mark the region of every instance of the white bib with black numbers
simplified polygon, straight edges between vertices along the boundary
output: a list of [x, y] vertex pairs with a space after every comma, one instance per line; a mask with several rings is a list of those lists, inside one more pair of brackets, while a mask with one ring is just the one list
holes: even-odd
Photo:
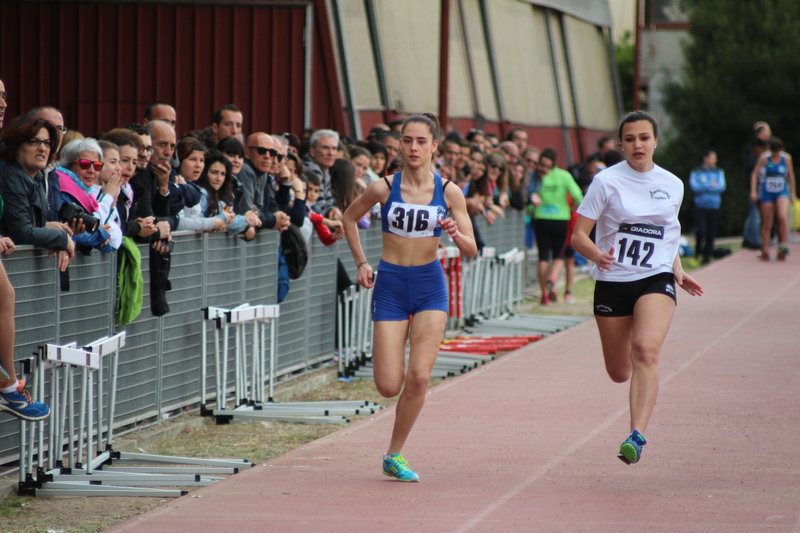
[[388, 215], [388, 228], [391, 233], [401, 236], [411, 238], [432, 237], [437, 226], [437, 215], [438, 211], [436, 206], [429, 206], [394, 202]]
[[619, 229], [615, 238], [616, 258], [617, 262], [623, 264], [630, 270], [642, 272], [646, 272], [662, 264], [664, 260], [665, 246], [664, 247], [665, 227], [661, 226], [640, 223], [636, 224], [628, 224], [624, 223], [619, 225]]
[[777, 193], [783, 192], [786, 183], [783, 177], [776, 178], [770, 177], [766, 177], [766, 192]]

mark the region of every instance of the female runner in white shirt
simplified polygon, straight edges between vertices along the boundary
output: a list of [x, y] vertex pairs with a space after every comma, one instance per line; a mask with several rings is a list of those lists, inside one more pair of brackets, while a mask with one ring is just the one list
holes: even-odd
[[[684, 271], [677, 252], [680, 233], [678, 214], [683, 195], [683, 183], [677, 177], [653, 163], [653, 153], [658, 141], [657, 123], [648, 113], [637, 111], [627, 114], [620, 125], [619, 136], [626, 160], [596, 175], [578, 211], [580, 215], [571, 241], [577, 251], [595, 263], [593, 275], [595, 281], [594, 312], [600, 335], [607, 373], [615, 383], [630, 381], [630, 436], [621, 444], [618, 457], [627, 464], [638, 463], [645, 440], [643, 436], [654, 407], [659, 386], [658, 357], [672, 320], [676, 304], [675, 283], [692, 295], [702, 295], [702, 287]], [[596, 224], [596, 246], [588, 236]]]
[[[343, 223], [347, 241], [357, 267], [356, 283], [368, 289], [374, 287], [372, 310], [374, 324], [373, 349], [374, 380], [378, 392], [385, 397], [394, 397], [402, 392], [397, 405], [394, 426], [388, 449], [383, 458], [383, 473], [400, 481], [419, 481], [419, 476], [408, 468], [401, 450], [423, 406], [433, 365], [437, 357], [447, 320], [447, 294], [443, 272], [436, 258], [441, 233], [446, 232], [464, 256], [476, 256], [477, 248], [463, 193], [460, 188], [434, 174], [431, 169], [441, 131], [434, 116], [427, 114], [408, 117], [401, 128], [401, 146], [404, 168], [395, 175], [374, 181], [344, 212]], [[356, 224], [377, 202], [382, 205], [382, 252], [376, 287], [372, 267], [367, 260], [360, 243]], [[410, 338], [408, 367], [405, 361], [405, 346]], [[409, 315], [414, 318], [409, 328]]]

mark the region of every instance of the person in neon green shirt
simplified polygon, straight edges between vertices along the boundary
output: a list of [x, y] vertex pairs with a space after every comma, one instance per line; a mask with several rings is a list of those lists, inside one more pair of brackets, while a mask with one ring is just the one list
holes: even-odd
[[[573, 201], [576, 206], [582, 201], [583, 197], [581, 190], [570, 173], [555, 166], [557, 154], [554, 149], [548, 148], [541, 154], [535, 170], [542, 183], [538, 193], [533, 194], [532, 201], [535, 207], [535, 232], [539, 256], [538, 277], [542, 295], [541, 304], [546, 305], [557, 300], [556, 283], [564, 263], [564, 247], [567, 235], [568, 224], [571, 217], [571, 210], [567, 194], [572, 196]], [[548, 278], [551, 260], [552, 269]]]

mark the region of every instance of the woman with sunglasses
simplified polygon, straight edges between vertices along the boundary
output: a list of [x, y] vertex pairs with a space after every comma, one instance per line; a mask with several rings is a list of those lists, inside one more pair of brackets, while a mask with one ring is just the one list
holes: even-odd
[[22, 115], [5, 126], [2, 133], [3, 150], [0, 156], [7, 164], [0, 169], [0, 193], [5, 205], [0, 223], [0, 234], [9, 236], [16, 245], [29, 244], [56, 252], [58, 269], [65, 271], [75, 252], [75, 244], [71, 238], [71, 229], [64, 223], [45, 223], [50, 208], [45, 189], [45, 177], [43, 171], [55, 157], [54, 151], [57, 134], [55, 127], [46, 120], [30, 115]]
[[[74, 236], [73, 239], [82, 253], [87, 255], [91, 252], [91, 248], [96, 248], [108, 254], [114, 250], [110, 245], [111, 237], [108, 232], [109, 226], [99, 219], [99, 205], [92, 193], [92, 187], [99, 182], [100, 172], [104, 169], [103, 152], [96, 139], [90, 139], [76, 140], [67, 143], [61, 150], [61, 158], [56, 169], [59, 180], [62, 200], [67, 204], [78, 205], [88, 214], [96, 217], [98, 222], [95, 226], [86, 223], [86, 231], [79, 235]], [[115, 198], [119, 191], [118, 182], [106, 184], [106, 194]]]
[[[419, 481], [419, 476], [409, 468], [400, 452], [423, 406], [433, 365], [437, 357], [448, 316], [448, 298], [445, 280], [437, 255], [441, 234], [446, 232], [462, 253], [469, 257], [475, 257], [477, 250], [463, 195], [458, 188], [432, 172], [431, 166], [440, 136], [440, 126], [433, 115], [414, 115], [405, 120], [401, 132], [401, 147], [404, 169], [373, 183], [346, 210], [344, 216], [345, 233], [357, 268], [357, 283], [367, 289], [375, 287], [372, 303], [374, 329], [372, 355], [376, 388], [385, 398], [400, 395], [391, 439], [382, 464], [383, 474], [405, 482]], [[382, 206], [382, 250], [377, 283], [359, 240], [357, 223], [377, 202]], [[409, 360], [406, 365], [405, 349], [410, 338]]]
[[536, 168], [536, 176], [542, 180], [539, 192], [533, 195], [532, 201], [534, 205], [535, 229], [539, 260], [538, 267], [538, 276], [541, 293], [541, 305], [546, 305], [557, 300], [556, 283], [564, 264], [565, 242], [572, 213], [569, 201], [570, 195], [575, 205], [579, 205], [583, 198], [581, 190], [570, 173], [555, 166], [557, 154], [553, 148], [547, 148], [540, 155]]

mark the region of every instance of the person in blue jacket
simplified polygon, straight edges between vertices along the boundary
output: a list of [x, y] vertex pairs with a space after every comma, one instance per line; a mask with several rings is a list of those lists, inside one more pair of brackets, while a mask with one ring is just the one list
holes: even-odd
[[724, 171], [716, 166], [717, 162], [717, 154], [711, 150], [706, 150], [703, 155], [703, 164], [691, 172], [690, 179], [690, 186], [694, 194], [695, 212], [696, 254], [698, 258], [702, 256], [702, 264], [708, 264], [712, 255], [719, 217], [719, 211], [721, 203], [721, 195], [726, 189], [726, 183]]

